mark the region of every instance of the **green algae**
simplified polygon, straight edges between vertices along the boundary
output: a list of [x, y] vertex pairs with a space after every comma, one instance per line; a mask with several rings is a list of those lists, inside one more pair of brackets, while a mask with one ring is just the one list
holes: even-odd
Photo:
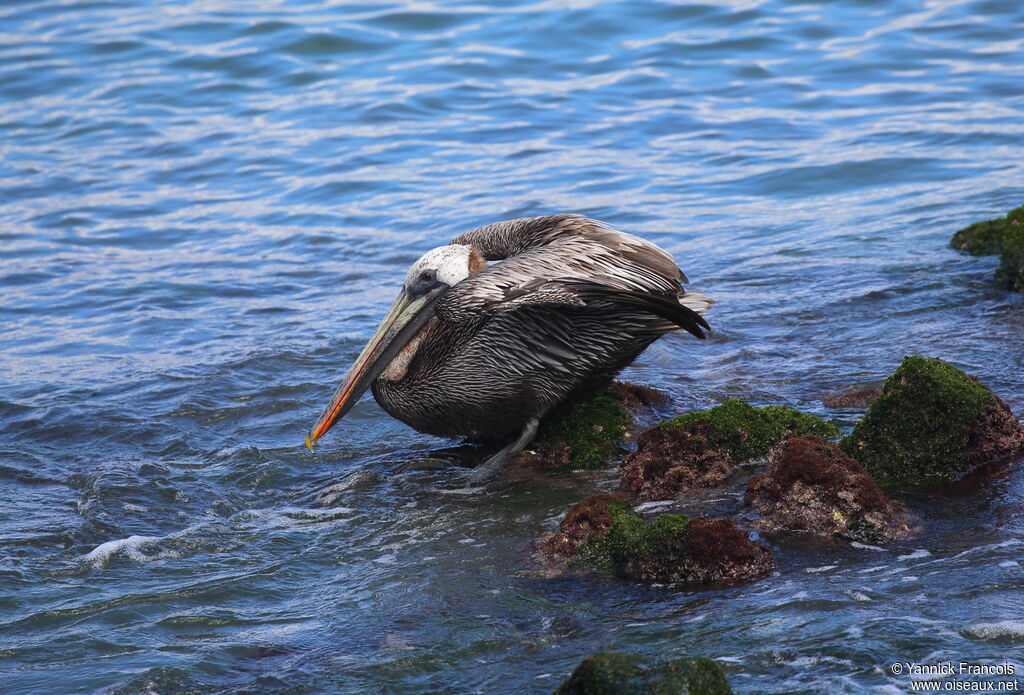
[[802, 434], [812, 434], [827, 439], [837, 439], [841, 433], [837, 427], [817, 417], [782, 406], [771, 406], [757, 408], [738, 400], [731, 400], [708, 410], [690, 413], [663, 421], [657, 426], [668, 428], [682, 428], [699, 424], [706, 424], [712, 443], [728, 452], [734, 461], [740, 462], [767, 456], [774, 447], [779, 444], [787, 432]]
[[973, 255], [988, 255], [1001, 254], [999, 267], [996, 274], [997, 280], [1011, 290], [1024, 291], [1024, 205], [1011, 211], [1004, 217], [975, 223], [955, 233], [952, 238], [950, 244], [955, 249], [966, 251]]
[[951, 239], [950, 244], [954, 249], [965, 251], [974, 256], [992, 255], [997, 254], [1002, 250], [1002, 240], [1007, 224], [1006, 218], [994, 219], [971, 224], [967, 227], [956, 232]]
[[593, 655], [584, 660], [567, 680], [556, 690], [554, 695], [731, 695], [732, 691], [721, 668], [715, 661], [702, 657], [686, 657], [652, 660], [641, 655], [618, 652], [606, 652]]
[[653, 554], [680, 553], [683, 549], [689, 517], [677, 514], [665, 514], [658, 517], [651, 523], [647, 523], [623, 501], [612, 501], [605, 509], [614, 522], [606, 534], [593, 538], [582, 545], [570, 562], [570, 569], [605, 571], [621, 574], [623, 569], [633, 559]]
[[1003, 237], [1003, 243], [999, 267], [996, 272], [996, 279], [1013, 291], [1024, 291], [1024, 206], [1013, 212], [1021, 212], [1021, 220], [1017, 225], [1007, 229]]
[[622, 441], [632, 421], [617, 399], [614, 390], [609, 387], [599, 392], [589, 400], [579, 403], [543, 422], [532, 446], [537, 451], [542, 454], [553, 452], [556, 448], [567, 447], [570, 465], [575, 468], [595, 468], [603, 466], [615, 450], [616, 445]]
[[994, 395], [966, 373], [940, 360], [908, 355], [886, 382], [880, 395], [873, 403], [864, 417], [840, 445], [845, 452], [860, 462], [878, 482], [891, 486], [896, 485], [913, 486], [954, 480], [961, 471], [962, 461], [969, 442], [971, 429], [987, 407], [995, 401]]

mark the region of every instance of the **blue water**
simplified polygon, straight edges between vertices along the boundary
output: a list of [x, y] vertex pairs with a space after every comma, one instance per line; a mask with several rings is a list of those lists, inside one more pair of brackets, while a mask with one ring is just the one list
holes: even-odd
[[[1024, 7], [1016, 0], [797, 3], [782, 0], [682, 3], [552, 0], [533, 3], [146, 3], [39, 1], [0, 6], [0, 607], [0, 693], [548, 693], [587, 654], [606, 648], [719, 658], [737, 693], [899, 693], [911, 682], [886, 670], [891, 661], [1012, 661], [1024, 673], [1023, 472], [1019, 465], [970, 495], [919, 495], [907, 501], [923, 520], [918, 537], [880, 550], [831, 542], [773, 539], [779, 572], [757, 584], [699, 592], [548, 574], [531, 558], [531, 544], [585, 494], [614, 486], [615, 471], [499, 481], [485, 490], [465, 490], [459, 461], [436, 451], [453, 443], [422, 435], [389, 418], [368, 397], [309, 454], [301, 440], [419, 254], [474, 226], [521, 215], [578, 211], [654, 240], [674, 254], [695, 285], [716, 298], [709, 341], [669, 337], [655, 345], [624, 376], [668, 391], [681, 411], [734, 398], [793, 405], [850, 426], [857, 414], [824, 409], [822, 394], [885, 377], [906, 353], [943, 357], [976, 375], [1024, 415], [1024, 298], [993, 286], [994, 258], [965, 258], [946, 247], [956, 228], [1024, 204]], [[705, 504], [736, 512], [741, 484]]]

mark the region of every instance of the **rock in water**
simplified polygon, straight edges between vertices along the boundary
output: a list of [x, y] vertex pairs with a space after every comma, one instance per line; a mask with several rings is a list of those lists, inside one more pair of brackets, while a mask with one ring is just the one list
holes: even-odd
[[868, 408], [872, 401], [880, 395], [881, 390], [880, 385], [860, 386], [837, 393], [828, 394], [822, 397], [822, 403], [826, 408], [841, 409], [854, 409], [863, 410]]
[[712, 660], [701, 657], [690, 657], [654, 660], [650, 660], [640, 655], [617, 652], [606, 652], [587, 657], [553, 695], [732, 695], [732, 691], [720, 666]]
[[608, 506], [613, 503], [625, 504], [625, 500], [619, 495], [600, 493], [589, 496], [572, 507], [562, 521], [559, 533], [545, 533], [542, 537], [538, 549], [543, 558], [554, 564], [565, 564], [576, 552], [581, 545], [595, 537], [605, 535], [613, 524], [614, 520], [608, 510]]
[[973, 255], [988, 255], [1001, 254], [1000, 265], [996, 274], [997, 280], [1011, 290], [1024, 291], [1024, 206], [1011, 210], [1005, 217], [976, 223], [958, 231], [952, 238], [950, 243], [953, 248], [966, 251]]
[[843, 453], [839, 447], [811, 435], [790, 434], [774, 453], [767, 469], [750, 480], [745, 496], [745, 504], [753, 507], [761, 516], [759, 525], [767, 530], [791, 530], [826, 536], [837, 535], [871, 544], [909, 536], [908, 515], [891, 502], [861, 465]]
[[656, 389], [628, 383], [616, 382], [589, 399], [562, 408], [543, 421], [531, 448], [533, 452], [523, 457], [532, 468], [567, 468], [588, 469], [602, 467], [618, 452], [618, 447], [634, 427], [637, 416], [646, 410], [652, 410], [667, 403], [668, 397]]
[[1024, 444], [1024, 426], [1001, 400], [973, 377], [938, 359], [911, 356], [906, 358], [884, 385], [881, 396], [874, 401], [864, 417], [841, 443], [842, 449], [860, 462], [875, 479], [883, 484], [915, 486], [953, 481], [977, 465], [1014, 453]]
[[543, 557], [556, 564], [566, 564], [572, 569], [610, 572], [622, 577], [644, 582], [672, 582], [705, 583], [726, 580], [746, 580], [760, 578], [774, 570], [774, 561], [767, 547], [750, 539], [747, 532], [738, 528], [732, 520], [708, 519], [691, 519], [685, 515], [665, 514], [648, 523], [641, 518], [617, 495], [600, 494], [589, 497], [573, 507], [562, 522], [560, 534], [545, 534], [538, 547]]
[[816, 417], [781, 406], [757, 408], [738, 400], [732, 400], [705, 411], [701, 411], [666, 420], [638, 436], [636, 450], [626, 455], [620, 474], [620, 487], [626, 493], [639, 500], [671, 499], [687, 489], [718, 486], [729, 477], [735, 464], [766, 456], [782, 439], [786, 432], [809, 433], [836, 439], [840, 433], [836, 427]]
[[1000, 265], [996, 273], [996, 279], [1011, 290], [1020, 292], [1024, 290], [1024, 206], [1013, 212], [1019, 213], [1016, 223], [1006, 231], [1003, 237], [1003, 246], [1000, 258]]

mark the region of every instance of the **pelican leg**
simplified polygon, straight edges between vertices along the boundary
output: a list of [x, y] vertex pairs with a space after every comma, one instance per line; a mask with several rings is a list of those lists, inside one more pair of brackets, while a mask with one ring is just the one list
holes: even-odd
[[508, 460], [525, 449], [533, 440], [536, 435], [540, 420], [539, 418], [530, 418], [517, 438], [470, 472], [469, 481], [476, 483], [481, 483], [493, 477]]

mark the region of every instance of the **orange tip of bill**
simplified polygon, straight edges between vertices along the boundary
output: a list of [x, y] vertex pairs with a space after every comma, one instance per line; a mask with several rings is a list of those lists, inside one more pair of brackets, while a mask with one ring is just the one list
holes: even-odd
[[312, 432], [306, 434], [305, 441], [305, 446], [309, 451], [313, 451], [314, 441], [312, 438]]

